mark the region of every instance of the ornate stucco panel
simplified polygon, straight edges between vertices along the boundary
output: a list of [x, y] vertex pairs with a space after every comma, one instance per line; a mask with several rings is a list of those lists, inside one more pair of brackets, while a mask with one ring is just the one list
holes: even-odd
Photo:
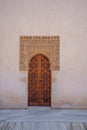
[[23, 71], [27, 71], [29, 68], [29, 64], [30, 60], [34, 55], [38, 54], [42, 54], [46, 56], [49, 60], [51, 65], [51, 70], [59, 70], [59, 36], [21, 36], [20, 39], [20, 70]]

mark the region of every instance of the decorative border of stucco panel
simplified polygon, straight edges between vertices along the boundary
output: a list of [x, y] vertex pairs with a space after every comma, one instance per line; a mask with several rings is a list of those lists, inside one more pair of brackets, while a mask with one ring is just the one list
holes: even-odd
[[20, 39], [20, 71], [27, 71], [29, 68], [29, 62], [32, 57], [37, 54], [42, 54], [46, 56], [49, 60], [51, 65], [51, 70], [59, 70], [59, 59], [60, 49], [60, 45], [59, 36], [21, 36]]

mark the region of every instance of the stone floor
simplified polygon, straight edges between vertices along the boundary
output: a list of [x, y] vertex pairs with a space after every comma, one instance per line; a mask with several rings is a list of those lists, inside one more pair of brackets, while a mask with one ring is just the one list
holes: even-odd
[[14, 109], [0, 109], [0, 130], [87, 130], [87, 110], [66, 110], [56, 109], [52, 109], [48, 107], [30, 107], [27, 109], [20, 109], [22, 110]]

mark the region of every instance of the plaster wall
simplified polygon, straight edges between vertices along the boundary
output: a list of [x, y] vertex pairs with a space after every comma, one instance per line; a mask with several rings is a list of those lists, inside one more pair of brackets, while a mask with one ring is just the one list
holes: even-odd
[[87, 1], [85, 0], [43, 0], [34, 0], [36, 1], [30, 0], [14, 0], [16, 1], [8, 0], [1, 0], [0, 3], [0, 108], [26, 108], [27, 106], [27, 72], [20, 72], [19, 69], [19, 43], [20, 43], [19, 39], [20, 35], [36, 35], [59, 35], [60, 37], [60, 70], [58, 71], [53, 71], [52, 74], [52, 107], [59, 108], [87, 108], [87, 42]]

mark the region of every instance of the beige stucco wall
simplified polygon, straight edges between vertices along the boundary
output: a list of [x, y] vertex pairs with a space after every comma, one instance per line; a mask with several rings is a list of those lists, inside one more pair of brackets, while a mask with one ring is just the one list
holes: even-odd
[[0, 3], [0, 108], [11, 108], [9, 107], [16, 108], [23, 108], [27, 107], [27, 72], [20, 72], [19, 69], [19, 39], [20, 35], [59, 35], [60, 37], [60, 71], [58, 71], [52, 72], [52, 107], [63, 108], [87, 108], [87, 9], [86, 4], [87, 6], [87, 0], [34, 0], [13, 0], [15, 1], [9, 0], [1, 0]]

